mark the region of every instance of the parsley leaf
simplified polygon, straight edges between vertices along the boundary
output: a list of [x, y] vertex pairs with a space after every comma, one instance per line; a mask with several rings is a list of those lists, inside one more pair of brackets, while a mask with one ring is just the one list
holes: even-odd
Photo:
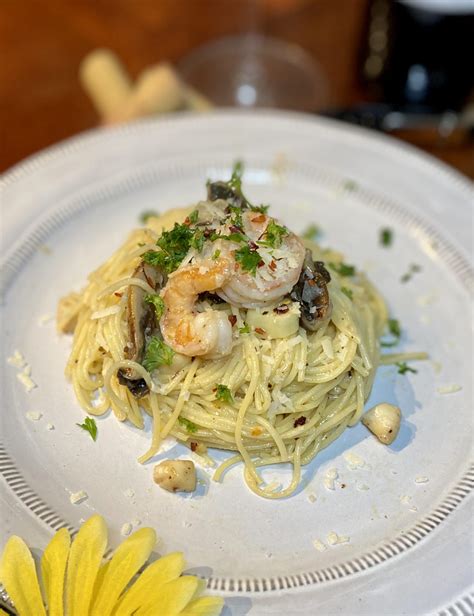
[[265, 214], [267, 213], [270, 206], [268, 205], [263, 205], [263, 204], [258, 206], [250, 205], [250, 209], [254, 212]]
[[151, 265], [162, 268], [168, 273], [170, 273], [178, 268], [180, 264], [185, 257], [191, 245], [191, 242], [197, 230], [190, 229], [187, 225], [175, 223], [174, 229], [168, 231], [164, 231], [155, 244], [161, 248], [161, 252], [152, 250], [146, 252], [142, 257], [145, 262]]
[[239, 333], [241, 334], [245, 334], [250, 333], [250, 326], [247, 324], [246, 323], [243, 327], [239, 328]]
[[276, 248], [280, 247], [282, 242], [282, 238], [288, 234], [288, 230], [286, 227], [279, 225], [273, 220], [271, 220], [267, 227], [264, 236], [266, 240], [257, 242], [261, 245], [268, 246], [272, 248]]
[[301, 237], [308, 240], [314, 241], [319, 238], [321, 234], [321, 230], [317, 225], [313, 224], [311, 224], [304, 230]]
[[342, 262], [340, 263], [329, 263], [329, 267], [342, 276], [354, 276], [356, 271], [354, 266], [346, 264]]
[[158, 217], [159, 213], [153, 210], [149, 210], [141, 213], [139, 219], [142, 224], [146, 224], [151, 217]]
[[192, 433], [193, 433], [197, 432], [198, 428], [198, 426], [189, 420], [183, 417], [178, 417], [178, 422], [185, 428], [187, 432]]
[[217, 384], [215, 389], [216, 393], [216, 399], [220, 401], [228, 404], [232, 404], [233, 402], [233, 397], [231, 392], [229, 388], [225, 385], [221, 384]]
[[344, 189], [350, 192], [354, 191], [358, 188], [358, 184], [353, 180], [352, 179], [348, 179], [344, 181], [343, 186]]
[[198, 210], [194, 210], [188, 217], [189, 221], [191, 224], [195, 224], [198, 220], [199, 214]]
[[353, 294], [352, 290], [346, 287], [341, 287], [341, 292], [344, 293], [351, 301], [353, 298]]
[[97, 434], [97, 427], [96, 423], [94, 419], [89, 417], [86, 417], [84, 423], [80, 424], [76, 423], [77, 426], [89, 433], [94, 442], [95, 440], [96, 442]]
[[405, 363], [407, 362], [398, 362], [395, 364], [398, 368], [398, 373], [403, 375], [404, 374], [408, 372], [417, 373], [417, 370], [414, 369], [410, 367]]
[[217, 260], [219, 257], [221, 253], [221, 252], [218, 248], [213, 254], [211, 258], [213, 259], [211, 260]]
[[384, 228], [380, 230], [379, 239], [381, 245], [385, 247], [390, 247], [393, 241], [393, 231], [389, 228]]
[[159, 294], [148, 294], [144, 296], [144, 301], [153, 305], [155, 309], [156, 318], [159, 320], [163, 314], [165, 309], [165, 305], [164, 301]]
[[194, 248], [199, 252], [201, 252], [203, 248], [204, 243], [206, 239], [204, 235], [204, 233], [201, 229], [197, 229], [192, 237], [190, 242], [190, 246]]
[[142, 363], [143, 367], [149, 372], [150, 372], [162, 365], [171, 365], [174, 355], [174, 351], [160, 339], [154, 336], [150, 340], [146, 348], [145, 357]]
[[408, 272], [405, 273], [400, 279], [401, 282], [404, 283], [408, 282], [412, 277], [414, 273], [416, 273], [420, 272], [422, 268], [419, 265], [415, 264], [410, 264]]
[[389, 332], [393, 335], [395, 339], [391, 341], [382, 341], [381, 344], [382, 347], [392, 347], [397, 345], [401, 336], [401, 330], [398, 319], [389, 319], [388, 324]]
[[251, 250], [247, 244], [235, 252], [235, 259], [241, 266], [242, 270], [250, 272], [255, 277], [257, 267], [261, 260], [261, 255], [257, 252], [259, 251]]

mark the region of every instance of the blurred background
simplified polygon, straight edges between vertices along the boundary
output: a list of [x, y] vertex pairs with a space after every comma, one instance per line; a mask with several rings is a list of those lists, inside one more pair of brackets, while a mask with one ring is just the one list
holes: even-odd
[[327, 115], [387, 133], [420, 147], [474, 179], [474, 0], [45, 0], [2, 0], [0, 7], [0, 172], [48, 145], [98, 125], [124, 122], [146, 115], [176, 113], [189, 108], [204, 113], [214, 106], [277, 107]]

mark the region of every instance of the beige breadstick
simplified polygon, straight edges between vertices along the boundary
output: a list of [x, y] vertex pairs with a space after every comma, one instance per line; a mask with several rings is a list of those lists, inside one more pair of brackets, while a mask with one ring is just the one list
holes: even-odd
[[184, 95], [187, 108], [194, 111], [203, 112], [211, 110], [214, 106], [212, 102], [203, 95], [196, 90], [190, 86], [184, 84]]
[[121, 122], [153, 114], [170, 112], [184, 107], [185, 102], [183, 86], [176, 73], [168, 63], [162, 63], [145, 70], [140, 74], [132, 93], [122, 106], [107, 118], [109, 123]]
[[96, 109], [103, 119], [113, 115], [123, 106], [131, 94], [133, 85], [131, 79], [117, 56], [108, 49], [97, 49], [86, 56], [80, 65], [79, 74], [81, 84], [90, 97]]

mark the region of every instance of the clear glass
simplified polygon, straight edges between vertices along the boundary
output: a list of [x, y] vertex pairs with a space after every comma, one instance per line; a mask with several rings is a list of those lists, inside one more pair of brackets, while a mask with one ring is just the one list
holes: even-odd
[[183, 58], [178, 67], [184, 80], [218, 106], [269, 107], [309, 111], [317, 111], [326, 107], [329, 100], [329, 90], [327, 81], [323, 73], [311, 56], [299, 46], [258, 34], [252, 33], [221, 38], [199, 47]]

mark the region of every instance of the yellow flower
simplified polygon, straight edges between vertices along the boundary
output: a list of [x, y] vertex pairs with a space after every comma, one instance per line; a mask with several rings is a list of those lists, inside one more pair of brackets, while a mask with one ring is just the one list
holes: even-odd
[[13, 535], [7, 542], [0, 563], [0, 580], [14, 603], [19, 616], [219, 616], [223, 606], [223, 600], [219, 597], [197, 597], [205, 589], [205, 582], [194, 576], [181, 576], [185, 565], [182, 553], [175, 552], [157, 560], [142, 570], [156, 543], [156, 534], [152, 528], [144, 528], [136, 531], [119, 546], [109, 560], [102, 560], [107, 546], [107, 527], [103, 518], [95, 514], [84, 523], [72, 543], [68, 532], [65, 528], [58, 531], [47, 546], [41, 559], [42, 592], [32, 556], [22, 538]]

